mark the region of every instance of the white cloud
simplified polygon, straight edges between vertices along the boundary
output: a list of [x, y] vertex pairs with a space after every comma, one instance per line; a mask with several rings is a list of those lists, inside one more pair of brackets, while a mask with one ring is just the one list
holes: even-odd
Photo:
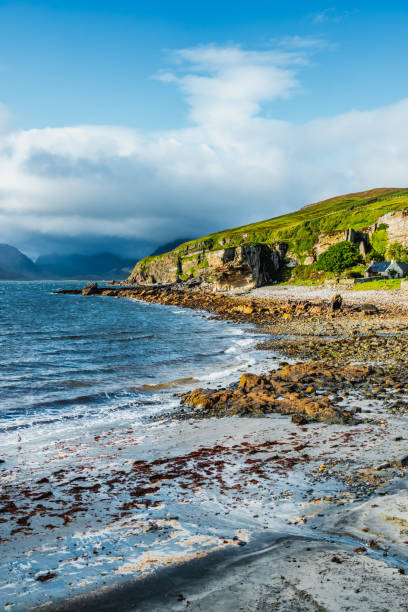
[[338, 23], [351, 16], [356, 14], [359, 11], [356, 9], [339, 12], [333, 7], [329, 7], [316, 14], [313, 15], [313, 21], [315, 24], [332, 23]]
[[276, 42], [280, 47], [295, 50], [317, 50], [327, 46], [328, 42], [321, 38], [317, 38], [305, 37], [297, 35], [289, 36], [276, 40]]
[[196, 235], [277, 215], [308, 202], [346, 192], [379, 186], [405, 186], [408, 161], [408, 99], [374, 111], [349, 113], [326, 119], [317, 119], [302, 126], [262, 117], [262, 103], [294, 94], [298, 86], [297, 70], [308, 60], [302, 53], [273, 51], [252, 52], [233, 46], [220, 48], [212, 46], [180, 50], [176, 55], [177, 64], [171, 74], [160, 78], [177, 84], [189, 102], [192, 127], [149, 135], [127, 128], [86, 126], [5, 132], [0, 135], [0, 241], [25, 246], [38, 235], [45, 237], [41, 252], [47, 252], [47, 240], [60, 236], [88, 240], [113, 236], [163, 242], [181, 236]]
[[[178, 50], [174, 55], [183, 71], [181, 75], [169, 72], [163, 73], [157, 77], [164, 81], [176, 83], [185, 95], [190, 105], [190, 118], [194, 123], [208, 125], [223, 123], [234, 124], [244, 121], [259, 112], [262, 103], [280, 98], [287, 98], [297, 89], [298, 83], [295, 77], [294, 68], [305, 63], [305, 57], [300, 53], [277, 51], [246, 51], [236, 46], [220, 48], [213, 45]], [[187, 64], [188, 72], [184, 72]]]

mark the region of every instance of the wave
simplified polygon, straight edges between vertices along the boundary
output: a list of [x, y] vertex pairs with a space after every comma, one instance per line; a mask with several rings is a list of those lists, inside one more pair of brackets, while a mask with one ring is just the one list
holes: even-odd
[[[63, 439], [77, 431], [87, 435], [95, 427], [103, 427], [129, 425], [178, 405], [179, 400], [172, 397], [172, 389], [177, 386], [185, 388], [234, 382], [240, 370], [249, 369], [259, 362], [261, 352], [254, 353], [253, 346], [259, 335], [251, 333], [249, 324], [241, 326], [212, 318], [207, 312], [144, 303], [137, 300], [85, 301], [75, 302], [66, 297], [64, 312], [56, 310], [48, 290], [50, 285], [45, 282], [44, 287], [24, 285], [14, 296], [5, 291], [0, 298], [0, 309], [13, 314], [12, 329], [7, 326], [0, 330], [0, 340], [8, 350], [3, 352], [3, 364], [0, 384], [2, 399], [0, 423], [9, 431], [22, 428], [37, 442], [59, 436]], [[28, 296], [25, 302], [22, 292]]]

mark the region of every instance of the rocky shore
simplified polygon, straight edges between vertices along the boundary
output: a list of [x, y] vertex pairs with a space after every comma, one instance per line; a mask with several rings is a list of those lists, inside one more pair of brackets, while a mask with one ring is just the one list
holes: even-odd
[[398, 316], [408, 311], [398, 300], [391, 305], [381, 306], [366, 302], [355, 304], [342, 301], [336, 306], [336, 293], [331, 295], [331, 299], [310, 300], [299, 297], [295, 299], [285, 299], [284, 295], [261, 297], [209, 291], [172, 284], [167, 286], [99, 287], [95, 284], [81, 290], [77, 289], [69, 289], [57, 291], [62, 294], [80, 294], [88, 296], [108, 296], [118, 298], [131, 298], [166, 305], [208, 311], [219, 317], [237, 322], [245, 322], [258, 324], [286, 322], [294, 319], [312, 321], [320, 320], [322, 316], [339, 318], [350, 317], [362, 317], [376, 315], [382, 317]]
[[[287, 300], [256, 298], [182, 288], [172, 285], [165, 287], [99, 288], [93, 284], [82, 291], [83, 295], [125, 297], [161, 304], [206, 311], [217, 317], [240, 323], [255, 323], [260, 330], [270, 335], [270, 339], [260, 344], [259, 348], [290, 358], [303, 360], [295, 364], [279, 363], [282, 367], [260, 375], [244, 374], [231, 388], [212, 390], [198, 388], [181, 396], [182, 407], [178, 413], [178, 418], [204, 418], [214, 416], [256, 416], [272, 413], [290, 414], [295, 422], [324, 421], [334, 423], [353, 423], [361, 419], [355, 410], [346, 408], [350, 391], [366, 399], [375, 398], [383, 399], [387, 408], [403, 412], [408, 411], [408, 404], [398, 393], [408, 385], [408, 359], [406, 352], [408, 341], [402, 334], [408, 331], [408, 313], [398, 302], [386, 307], [367, 303], [349, 304], [338, 294], [332, 295], [331, 300], [310, 301], [306, 299]], [[80, 292], [69, 289], [63, 293]]]
[[[173, 287], [94, 288], [90, 295], [122, 297], [210, 312], [213, 316], [239, 323], [252, 323], [269, 336], [258, 347], [271, 355], [271, 370], [254, 373], [244, 372], [234, 385], [222, 388], [198, 388], [180, 395], [180, 407], [161, 426], [178, 429], [175, 445], [168, 454], [133, 463], [131, 474], [141, 480], [129, 505], [121, 509], [127, 520], [141, 503], [153, 510], [157, 494], [161, 496], [168, 485], [177, 499], [177, 486], [183, 503], [200, 503], [211, 518], [214, 546], [202, 556], [190, 539], [191, 554], [178, 569], [169, 561], [174, 570], [167, 583], [159, 573], [142, 591], [137, 581], [120, 590], [104, 591], [54, 608], [61, 610], [220, 610], [341, 611], [360, 610], [377, 611], [406, 609], [408, 594], [408, 505], [406, 499], [406, 472], [408, 464], [408, 313], [400, 303], [351, 303], [336, 296], [323, 300], [273, 298], [210, 293]], [[241, 529], [218, 538], [217, 520], [226, 512], [228, 524]], [[126, 486], [127, 475], [119, 471], [118, 487]]]

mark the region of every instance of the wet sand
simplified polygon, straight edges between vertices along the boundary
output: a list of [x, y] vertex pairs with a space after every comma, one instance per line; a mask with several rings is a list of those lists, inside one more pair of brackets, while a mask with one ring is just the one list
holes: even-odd
[[[2, 544], [3, 555], [13, 563], [14, 584], [3, 573], [0, 594], [9, 609], [94, 610], [215, 610], [323, 609], [334, 610], [361, 609], [363, 602], [366, 610], [398, 609], [408, 594], [408, 578], [397, 569], [407, 568], [407, 546], [408, 504], [404, 489], [405, 469], [397, 466], [378, 471], [367, 490], [367, 477], [381, 463], [408, 453], [408, 428], [400, 418], [386, 416], [379, 405], [370, 422], [351, 427], [321, 424], [298, 427], [283, 415], [254, 419], [232, 418], [154, 424], [139, 437], [129, 431], [103, 433], [94, 441], [72, 441], [69, 447], [55, 444], [48, 447], [42, 471], [42, 480], [63, 469], [64, 480], [52, 483], [54, 498], [64, 501], [67, 512], [76, 494], [84, 510], [73, 514], [68, 523], [56, 518], [57, 502], [43, 501], [47, 509], [31, 522], [32, 532], [21, 532]], [[134, 464], [141, 461], [154, 464], [150, 471], [150, 488], [143, 475], [145, 491], [132, 495], [140, 485], [132, 477]], [[20, 492], [27, 489], [15, 469], [13, 485], [17, 507]], [[71, 483], [81, 473], [89, 490], [79, 492]], [[35, 498], [39, 498], [52, 485], [46, 482], [36, 487]], [[349, 597], [335, 602], [343, 587]], [[56, 575], [42, 582], [35, 579], [48, 573]], [[11, 525], [1, 524], [3, 537]], [[129, 510], [122, 510], [128, 499], [132, 504]], [[38, 465], [32, 465], [33, 473], [39, 474]], [[122, 478], [117, 487], [111, 481]], [[386, 608], [379, 604], [388, 598]], [[180, 474], [173, 475], [176, 464]], [[255, 460], [262, 460], [262, 470]]]

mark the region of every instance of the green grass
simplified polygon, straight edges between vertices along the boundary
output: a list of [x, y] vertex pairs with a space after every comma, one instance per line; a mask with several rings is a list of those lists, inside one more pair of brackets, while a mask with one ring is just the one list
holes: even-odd
[[384, 290], [393, 290], [401, 288], [401, 279], [385, 279], [383, 280], [374, 280], [363, 283], [357, 283], [350, 288], [357, 291], [374, 290], [386, 289]]
[[[289, 242], [293, 248], [294, 252], [306, 252], [314, 243], [320, 234], [333, 232], [350, 228], [357, 230], [363, 229], [376, 222], [379, 217], [391, 211], [400, 210], [408, 207], [408, 189], [377, 189], [359, 194], [347, 195], [306, 206], [295, 212], [252, 224], [226, 230], [185, 243], [177, 247], [177, 251], [184, 253], [191, 252], [196, 248], [201, 249], [213, 250], [239, 244]], [[228, 243], [222, 245], [223, 240]]]

